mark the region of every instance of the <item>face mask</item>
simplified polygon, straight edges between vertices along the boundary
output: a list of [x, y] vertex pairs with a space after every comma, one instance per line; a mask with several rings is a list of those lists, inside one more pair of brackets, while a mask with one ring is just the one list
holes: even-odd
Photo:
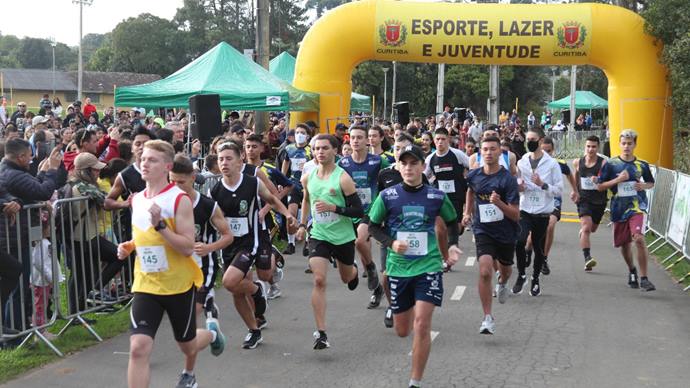
[[527, 149], [531, 152], [533, 152], [537, 150], [539, 146], [539, 142], [537, 141], [527, 141]]
[[307, 134], [297, 133], [295, 135], [295, 139], [297, 144], [302, 144], [306, 143], [307, 139]]

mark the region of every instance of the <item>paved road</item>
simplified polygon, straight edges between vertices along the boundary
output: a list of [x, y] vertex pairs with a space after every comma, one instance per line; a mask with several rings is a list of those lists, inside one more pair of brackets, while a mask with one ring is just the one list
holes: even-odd
[[[466, 266], [466, 258], [475, 254], [470, 235], [462, 236], [462, 245], [467, 252], [455, 271], [444, 276], [445, 291], [444, 306], [434, 314], [433, 331], [437, 332], [423, 383], [430, 387], [689, 387], [688, 369], [690, 357], [690, 297], [682, 293], [658, 265], [650, 265], [650, 279], [657, 285], [657, 292], [645, 293], [627, 288], [626, 269], [622, 260], [611, 246], [611, 230], [605, 227], [594, 237], [593, 250], [600, 263], [593, 273], [583, 273], [583, 261], [577, 243], [577, 223], [562, 223], [558, 225], [555, 247], [549, 261], [553, 272], [542, 280], [543, 291], [541, 297], [512, 296], [505, 305], [495, 305], [496, 336], [478, 335], [482, 313], [476, 288], [477, 265]], [[309, 301], [311, 278], [303, 273], [305, 259], [297, 255], [288, 259], [283, 296], [269, 304], [269, 327], [264, 332], [264, 343], [254, 350], [241, 350], [241, 343], [246, 331], [232, 308], [230, 294], [220, 291], [221, 327], [230, 338], [225, 353], [216, 359], [207, 352], [200, 355], [196, 374], [201, 387], [402, 387], [407, 385], [410, 365], [411, 338], [401, 339], [382, 324], [384, 309], [367, 310], [368, 293], [364, 281], [354, 293], [338, 282], [336, 271], [330, 271], [328, 300], [328, 332], [332, 348], [318, 353], [311, 349], [314, 325]], [[6, 384], [3, 387], [118, 387], [126, 385], [128, 336], [122, 335]], [[152, 387], [173, 387], [183, 366], [181, 355], [174, 344], [169, 326], [166, 322], [161, 328], [152, 359]]]

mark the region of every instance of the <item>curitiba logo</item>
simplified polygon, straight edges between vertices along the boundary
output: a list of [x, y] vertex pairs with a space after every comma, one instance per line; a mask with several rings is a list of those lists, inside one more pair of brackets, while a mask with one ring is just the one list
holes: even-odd
[[583, 46], [587, 35], [587, 29], [581, 23], [573, 21], [568, 21], [558, 28], [557, 32], [558, 46], [562, 48], [575, 49], [579, 48]]
[[391, 19], [384, 22], [379, 28], [379, 33], [380, 43], [386, 46], [397, 47], [402, 45], [405, 43], [407, 34], [407, 29], [399, 20], [395, 20]]

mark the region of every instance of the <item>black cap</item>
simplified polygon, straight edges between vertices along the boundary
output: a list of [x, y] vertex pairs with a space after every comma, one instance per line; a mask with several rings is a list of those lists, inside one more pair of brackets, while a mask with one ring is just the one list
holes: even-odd
[[339, 123], [335, 126], [335, 130], [347, 130], [348, 128], [345, 124], [341, 123]]
[[319, 128], [318, 124], [312, 120], [309, 120], [304, 122], [304, 124], [305, 124], [311, 128]]
[[402, 160], [404, 156], [409, 155], [413, 156], [419, 160], [424, 162], [425, 158], [424, 153], [420, 147], [413, 145], [407, 145], [401, 152], [399, 156], [399, 160]]
[[246, 132], [244, 127], [240, 125], [235, 125], [230, 129], [231, 133], [235, 133]]
[[81, 106], [82, 105], [81, 101], [77, 100], [73, 103], [73, 105], [77, 105]]

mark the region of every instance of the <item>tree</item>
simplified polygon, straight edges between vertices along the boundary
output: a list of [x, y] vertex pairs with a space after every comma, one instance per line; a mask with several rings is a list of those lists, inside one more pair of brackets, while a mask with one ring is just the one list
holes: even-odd
[[352, 0], [307, 0], [305, 4], [305, 8], [317, 10], [316, 11], [317, 18], [320, 18], [323, 14], [326, 11], [351, 1]]
[[271, 40], [271, 55], [274, 56], [286, 50], [296, 55], [298, 50], [298, 46], [309, 27], [307, 24], [307, 9], [296, 4], [291, 0], [270, 0], [270, 20], [269, 25]]
[[47, 69], [52, 67], [52, 53], [50, 44], [46, 39], [24, 38], [21, 42], [21, 44], [17, 53], [17, 59], [23, 68], [36, 69]]

